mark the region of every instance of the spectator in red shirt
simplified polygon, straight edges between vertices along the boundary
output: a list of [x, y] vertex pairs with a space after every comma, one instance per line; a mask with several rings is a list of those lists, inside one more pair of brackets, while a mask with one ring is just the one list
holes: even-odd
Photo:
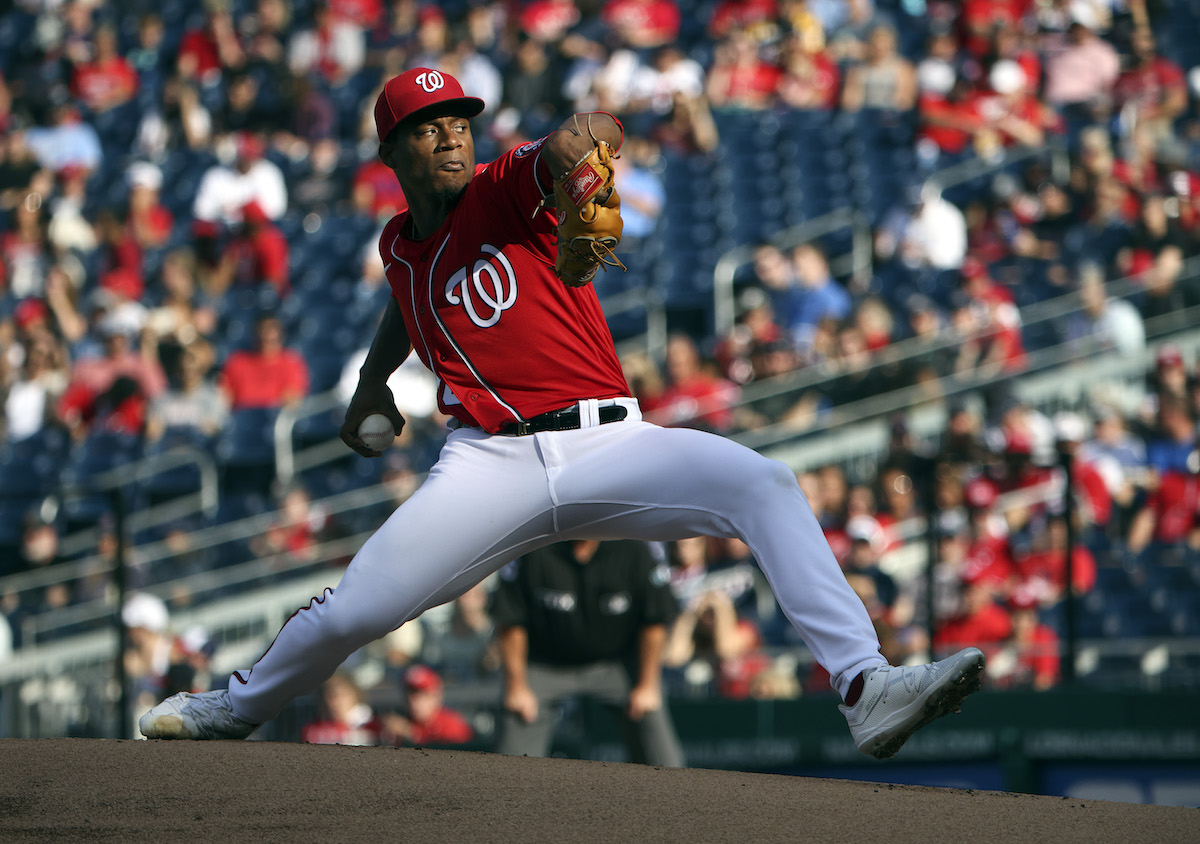
[[917, 133], [917, 152], [922, 161], [934, 166], [943, 156], [956, 157], [971, 149], [975, 136], [984, 126], [979, 110], [979, 102], [969, 81], [959, 76], [953, 66], [947, 62], [927, 62], [918, 67], [918, 85], [919, 93], [917, 103], [918, 126]]
[[719, 341], [714, 351], [714, 357], [725, 376], [735, 383], [741, 384], [789, 371], [797, 367], [796, 357], [781, 327], [775, 322], [769, 299], [760, 291], [754, 290], [751, 294], [742, 296], [742, 303], [746, 308], [731, 331]]
[[734, 32], [729, 38], [717, 44], [714, 51], [714, 60], [706, 81], [706, 93], [713, 109], [735, 109], [760, 110], [768, 108], [772, 105], [781, 74], [780, 69], [763, 60], [760, 55], [758, 45], [742, 32]]
[[327, 512], [323, 508], [314, 505], [309, 491], [304, 486], [296, 485], [291, 487], [283, 494], [280, 508], [274, 520], [264, 532], [251, 540], [251, 548], [257, 557], [262, 558], [283, 554], [294, 560], [313, 560], [329, 519]]
[[542, 43], [556, 43], [563, 39], [567, 32], [580, 21], [580, 12], [576, 3], [571, 0], [533, 0], [522, 5], [518, 18], [518, 24], [521, 32]]
[[[1016, 577], [1012, 594], [1022, 593], [1034, 597], [1042, 606], [1052, 606], [1064, 597], [1067, 582], [1066, 523], [1064, 516], [1056, 515], [1049, 519], [1046, 530], [1037, 540], [1038, 549], [1016, 559], [1014, 568]], [[1095, 559], [1090, 551], [1081, 544], [1077, 544], [1072, 552], [1072, 583], [1074, 594], [1081, 595], [1091, 591], [1095, 585], [1097, 574]]]
[[[1190, 249], [1196, 249], [1200, 238], [1200, 175], [1189, 161], [1187, 144], [1170, 143], [1165, 145], [1160, 155], [1164, 176], [1165, 187], [1170, 198], [1174, 199], [1178, 205], [1178, 225], [1185, 234]], [[1200, 93], [1200, 73], [1193, 72], [1198, 93]]]
[[993, 651], [1012, 634], [1012, 621], [1007, 611], [994, 600], [993, 591], [985, 582], [964, 582], [961, 608], [958, 614], [941, 624], [935, 632], [933, 643], [934, 652], [938, 654], [950, 652], [971, 643], [988, 653]]
[[251, 201], [242, 207], [240, 231], [227, 250], [212, 277], [210, 292], [216, 294], [224, 291], [230, 284], [247, 285], [267, 284], [273, 287], [282, 298], [289, 292], [289, 245], [281, 230], [273, 224], [257, 201]]
[[[969, 511], [973, 521], [970, 541], [963, 562], [962, 577], [964, 581], [985, 585], [995, 594], [1008, 594], [1014, 579], [1014, 567], [1006, 537], [990, 530], [988, 522], [993, 518], [988, 510], [971, 507]], [[968, 493], [968, 501], [981, 495], [995, 497], [990, 485], [983, 488], [972, 488]]]
[[781, 53], [782, 74], [778, 78], [776, 93], [781, 103], [789, 108], [830, 110], [836, 107], [840, 88], [840, 72], [837, 66], [823, 50], [823, 41], [818, 33], [813, 37], [804, 33], [792, 33], [784, 40]]
[[365, 60], [366, 41], [364, 32], [360, 26], [334, 16], [328, 3], [322, 0], [314, 5], [312, 26], [295, 32], [289, 42], [287, 58], [289, 68], [294, 76], [312, 75], [335, 87], [342, 84], [361, 69]]
[[366, 701], [363, 692], [354, 680], [345, 674], [337, 673], [328, 679], [321, 687], [321, 701], [322, 717], [305, 725], [301, 730], [301, 741], [308, 743], [360, 746], [374, 746], [380, 743], [381, 724]]
[[1182, 69], [1174, 62], [1157, 54], [1153, 33], [1148, 27], [1137, 27], [1131, 36], [1132, 62], [1118, 77], [1114, 90], [1115, 106], [1119, 109], [1132, 107], [1134, 120], [1137, 125], [1148, 128], [1157, 140], [1171, 135], [1174, 120], [1186, 110], [1188, 103], [1186, 80]]
[[184, 80], [194, 80], [204, 85], [217, 84], [223, 70], [239, 70], [245, 63], [245, 54], [230, 11], [228, 0], [208, 0], [205, 4], [207, 14], [202, 26], [185, 32], [178, 49], [177, 72]]
[[[1019, 65], [1024, 72], [1027, 93], [1036, 97], [1039, 90], [1042, 76], [1042, 63], [1037, 51], [1027, 44], [1023, 31], [1007, 26], [999, 26], [991, 35], [991, 46], [984, 65], [980, 70], [992, 68], [997, 63], [1004, 60], [1010, 60]], [[975, 79], [980, 78], [984, 74], [980, 72], [971, 76]]]
[[983, 334], [981, 340], [987, 349], [982, 360], [976, 366], [989, 367], [994, 365], [1007, 372], [1020, 372], [1028, 365], [1023, 343], [1020, 312], [1015, 304], [1011, 293], [992, 279], [986, 265], [979, 261], [969, 257], [962, 264], [962, 290], [972, 308], [982, 306], [983, 316]]
[[426, 666], [418, 664], [408, 668], [404, 676], [404, 686], [407, 698], [406, 711], [402, 714], [390, 714], [382, 716], [385, 742], [399, 746], [405, 744], [420, 746], [464, 744], [474, 739], [474, 730], [461, 714], [444, 704], [443, 682], [436, 672]]
[[693, 426], [715, 431], [729, 431], [733, 424], [733, 403], [740, 394], [739, 387], [716, 373], [702, 359], [694, 341], [681, 333], [669, 338], [666, 355], [666, 365], [669, 385], [657, 399], [649, 397], [650, 405], [648, 409], [650, 416], [661, 424]]
[[757, 42], [768, 40], [768, 36], [779, 31], [776, 19], [778, 15], [778, 6], [776, 0], [719, 0], [713, 8], [707, 27], [709, 35], [716, 40], [726, 37], [733, 29], [748, 30]]
[[1130, 132], [1121, 147], [1121, 156], [1113, 159], [1112, 176], [1132, 191], [1132, 195], [1124, 210], [1128, 219], [1135, 219], [1139, 210], [1138, 197], [1165, 190], [1158, 152], [1159, 138], [1147, 124], [1137, 124]]
[[981, 59], [988, 53], [993, 33], [999, 28], [1016, 29], [1031, 5], [1030, 0], [965, 0], [958, 18], [963, 37], [964, 46], [968, 52]]
[[171, 234], [174, 224], [173, 214], [160, 202], [160, 192], [163, 178], [161, 169], [155, 164], [143, 161], [134, 163], [127, 171], [126, 178], [130, 188], [127, 225], [129, 233], [137, 244], [144, 249], [156, 248], [164, 245]]
[[93, 59], [76, 67], [71, 82], [72, 94], [94, 113], [102, 112], [130, 101], [135, 95], [139, 86], [139, 78], [131, 64], [119, 54], [117, 47], [117, 33], [113, 27], [106, 25], [97, 28], [94, 37], [95, 53]]
[[256, 329], [256, 347], [252, 350], [239, 350], [230, 354], [221, 375], [219, 384], [228, 397], [231, 410], [247, 408], [276, 408], [296, 403], [308, 393], [309, 375], [307, 365], [300, 354], [283, 346], [283, 325], [278, 318], [268, 315], [259, 319]]
[[[1047, 132], [1057, 126], [1055, 115], [1030, 92], [1026, 72], [1015, 60], [1003, 59], [992, 66], [987, 79], [989, 90], [978, 95], [977, 111], [987, 127], [995, 135], [992, 143], [1005, 147], [1017, 145], [1036, 147], [1044, 143]], [[980, 152], [985, 155], [995, 149], [989, 146]]]
[[1157, 485], [1150, 493], [1144, 505], [1135, 515], [1129, 530], [1128, 548], [1134, 555], [1145, 551], [1148, 547], [1179, 548], [1186, 544], [1200, 548], [1200, 532], [1197, 528], [1197, 515], [1200, 511], [1200, 477], [1194, 472], [1170, 470], [1162, 474]]
[[1031, 687], [1039, 692], [1048, 689], [1059, 683], [1060, 671], [1059, 638], [1053, 629], [1039, 621], [1037, 599], [1019, 589], [1009, 603], [1012, 622], [1012, 635], [1006, 648], [1008, 660], [1000, 660], [1001, 665], [1010, 665], [1011, 669], [1002, 680], [1001, 685], [1008, 687]]
[[103, 356], [82, 359], [74, 365], [69, 384], [59, 401], [58, 414], [77, 437], [82, 437], [96, 427], [140, 436], [144, 428], [147, 401], [161, 394], [166, 389], [167, 379], [157, 358], [156, 346], [144, 338], [140, 348], [133, 348], [131, 326], [112, 312], [101, 320], [99, 330], [104, 342]]
[[334, 19], [347, 22], [363, 30], [369, 30], [379, 22], [383, 16], [384, 6], [382, 0], [328, 0], [328, 7], [331, 15]]
[[390, 169], [377, 158], [373, 158], [358, 167], [353, 178], [352, 187], [352, 200], [357, 211], [374, 219], [386, 221], [395, 215], [407, 210], [407, 202], [402, 189]]
[[618, 38], [622, 44], [638, 49], [653, 48], [676, 42], [681, 26], [681, 13], [677, 4], [671, 0], [607, 0], [601, 11], [601, 20]]

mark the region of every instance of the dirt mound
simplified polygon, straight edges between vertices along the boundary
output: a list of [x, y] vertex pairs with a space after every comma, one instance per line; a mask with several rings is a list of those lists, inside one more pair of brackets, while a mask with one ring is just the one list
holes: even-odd
[[342, 747], [260, 742], [163, 742], [59, 739], [0, 740], [0, 840], [229, 841], [277, 842], [406, 840], [471, 842], [506, 841], [823, 841], [938, 842], [1037, 840], [1063, 842], [1195, 841], [1200, 814], [1195, 810], [976, 791], [890, 785], [696, 769], [660, 769], [647, 766], [552, 759], [507, 758], [491, 754], [440, 750]]

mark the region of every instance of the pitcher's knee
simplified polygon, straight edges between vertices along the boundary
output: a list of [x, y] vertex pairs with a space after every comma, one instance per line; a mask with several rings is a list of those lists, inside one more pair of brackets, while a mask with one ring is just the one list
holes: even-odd
[[726, 503], [737, 509], [748, 508], [759, 513], [778, 504], [788, 495], [789, 490], [798, 492], [799, 488], [795, 477], [784, 463], [755, 454], [752, 458], [743, 462], [736, 473], [730, 473], [722, 485]]
[[743, 477], [749, 495], [762, 495], [771, 496], [779, 494], [782, 490], [790, 490], [798, 487], [798, 483], [794, 474], [790, 468], [780, 461], [759, 456], [754, 462], [752, 471], [746, 472]]
[[798, 482], [795, 474], [790, 467], [780, 461], [772, 459], [767, 459], [768, 466], [767, 473], [772, 484], [778, 488], [790, 490], [794, 488], [798, 488]]

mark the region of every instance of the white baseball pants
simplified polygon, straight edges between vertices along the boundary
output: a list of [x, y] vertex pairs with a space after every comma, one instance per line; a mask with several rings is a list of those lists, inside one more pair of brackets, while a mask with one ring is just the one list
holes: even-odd
[[316, 689], [353, 652], [439, 604], [450, 601], [511, 560], [535, 548], [560, 540], [623, 538], [666, 541], [701, 535], [742, 538], [750, 547], [784, 611], [843, 696], [859, 671], [884, 664], [876, 634], [863, 604], [846, 581], [795, 478], [787, 467], [722, 437], [690, 429], [664, 428], [642, 421], [635, 399], [618, 399], [630, 411], [626, 420], [599, 425], [594, 400], [580, 402], [585, 428], [512, 437], [463, 428], [452, 431], [425, 483], [370, 537], [350, 563], [340, 583], [293, 615], [252, 670], [234, 672], [229, 683], [233, 713], [252, 724], [272, 720], [292, 698]]

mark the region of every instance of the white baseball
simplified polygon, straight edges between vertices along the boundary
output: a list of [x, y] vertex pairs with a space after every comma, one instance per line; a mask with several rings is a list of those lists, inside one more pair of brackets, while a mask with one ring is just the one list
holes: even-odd
[[368, 416], [360, 423], [357, 433], [367, 447], [377, 452], [382, 452], [393, 444], [396, 434], [391, 421], [383, 414], [376, 413]]

